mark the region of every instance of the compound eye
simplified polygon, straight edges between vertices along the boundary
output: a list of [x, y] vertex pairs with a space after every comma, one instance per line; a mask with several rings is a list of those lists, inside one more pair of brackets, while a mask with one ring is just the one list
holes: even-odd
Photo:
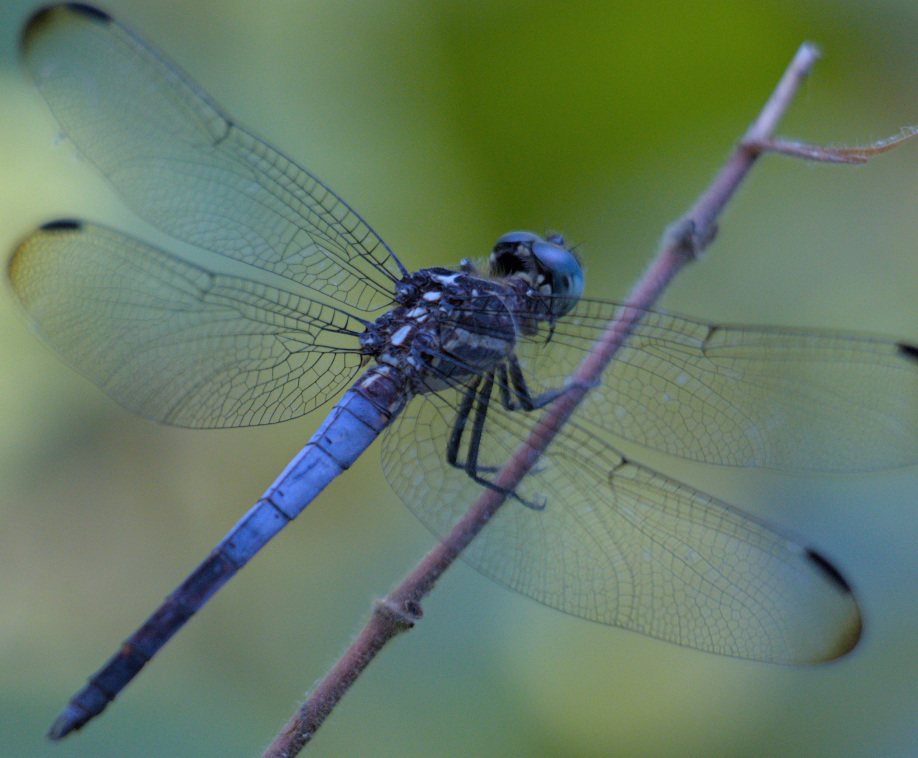
[[523, 274], [530, 278], [534, 271], [535, 259], [532, 252], [533, 245], [543, 241], [541, 237], [531, 232], [523, 231], [516, 231], [501, 236], [495, 244], [490, 255], [489, 264], [490, 272], [493, 277], [504, 277]]
[[530, 246], [537, 242], [544, 242], [543, 238], [532, 232], [521, 230], [508, 233], [501, 236], [494, 245], [494, 250], [506, 246], [511, 245], [515, 246], [520, 245]]
[[581, 265], [573, 253], [561, 244], [541, 240], [532, 246], [532, 253], [550, 284], [551, 292], [553, 296], [552, 311], [556, 316], [563, 316], [573, 308], [582, 296], [584, 287], [584, 277]]

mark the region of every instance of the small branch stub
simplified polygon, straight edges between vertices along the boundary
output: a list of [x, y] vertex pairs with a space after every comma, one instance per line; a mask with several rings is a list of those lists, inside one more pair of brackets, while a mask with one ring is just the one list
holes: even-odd
[[809, 161], [848, 164], [862, 164], [873, 158], [890, 151], [900, 146], [918, 136], [918, 127], [911, 126], [901, 128], [899, 134], [889, 138], [877, 141], [866, 146], [856, 147], [840, 146], [836, 147], [809, 145], [804, 143], [782, 139], [744, 140], [741, 144], [748, 149], [758, 154], [769, 152]]
[[376, 601], [374, 605], [374, 613], [380, 618], [381, 622], [391, 628], [393, 635], [409, 630], [423, 617], [423, 611], [419, 603], [413, 602], [397, 603], [388, 597]]

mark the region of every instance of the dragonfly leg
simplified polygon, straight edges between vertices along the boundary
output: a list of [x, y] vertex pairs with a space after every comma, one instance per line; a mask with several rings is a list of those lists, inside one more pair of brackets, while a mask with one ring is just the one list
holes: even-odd
[[[502, 402], [505, 408], [509, 410], [518, 410], [529, 411], [543, 408], [569, 391], [572, 385], [566, 383], [562, 386], [545, 392], [535, 397], [532, 396], [526, 383], [525, 378], [516, 355], [511, 354], [504, 365], [500, 368], [502, 379], [500, 383]], [[511, 399], [508, 390], [507, 377], [509, 373], [509, 380], [512, 385], [516, 401]]]
[[[480, 391], [481, 376], [475, 377], [466, 387], [453, 426], [447, 448], [447, 461], [451, 466], [465, 470], [474, 480], [478, 481], [477, 472], [482, 471], [496, 473], [497, 469], [492, 467], [477, 467], [478, 452], [484, 420], [481, 413], [486, 412], [493, 385], [493, 373], [491, 373]], [[475, 415], [469, 454], [466, 461], [459, 461], [459, 451], [466, 425], [476, 398], [479, 397], [479, 405]], [[484, 400], [484, 411], [482, 411], [482, 404], [481, 393], [485, 393], [488, 400]], [[474, 433], [477, 428], [477, 441]]]
[[493, 388], [494, 378], [494, 370], [487, 374], [485, 381], [478, 392], [478, 401], [475, 411], [475, 416], [469, 441], [467, 454], [464, 468], [467, 474], [478, 483], [485, 483], [478, 475], [479, 470], [491, 473], [497, 470], [492, 467], [485, 467], [479, 468], [478, 461], [481, 439]]
[[475, 399], [477, 388], [481, 380], [480, 376], [476, 376], [473, 380], [466, 385], [463, 394], [463, 398], [457, 411], [448, 443], [446, 454], [447, 462], [452, 466], [465, 469], [465, 465], [458, 462], [458, 453], [461, 443], [462, 436]]
[[[542, 510], [546, 506], [527, 501], [513, 491], [499, 486], [481, 476], [480, 472], [496, 473], [497, 468], [478, 466], [478, 459], [483, 432], [494, 383], [494, 370], [487, 375], [479, 389], [480, 377], [467, 385], [450, 437], [447, 453], [447, 460], [450, 465], [463, 469], [472, 480], [481, 485], [499, 492], [518, 501], [525, 506], [534, 510]], [[461, 445], [461, 439], [476, 396], [478, 400], [468, 445], [468, 451], [464, 462], [458, 461], [458, 452]], [[506, 377], [505, 373], [500, 383], [502, 398], [507, 400]]]

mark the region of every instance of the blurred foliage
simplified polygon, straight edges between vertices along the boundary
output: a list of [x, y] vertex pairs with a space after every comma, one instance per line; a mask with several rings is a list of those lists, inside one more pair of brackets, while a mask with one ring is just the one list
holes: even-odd
[[[918, 2], [796, 2], [419, 2], [151, 2], [112, 0], [106, 8], [160, 47], [240, 119], [328, 182], [358, 210], [412, 268], [485, 255], [496, 236], [512, 228], [558, 229], [581, 246], [592, 296], [621, 297], [644, 265], [662, 229], [689, 205], [759, 108], [800, 42], [812, 39], [826, 55], [782, 126], [786, 135], [822, 142], [869, 142], [918, 119]], [[301, 694], [342, 648], [370, 606], [425, 550], [431, 539], [390, 494], [371, 451], [207, 607], [98, 722], [58, 747], [41, 737], [65, 699], [250, 506], [320, 421], [320, 415], [274, 428], [206, 433], [167, 429], [130, 417], [54, 359], [5, 297], [0, 302], [0, 469], [4, 495], [0, 500], [0, 756], [254, 756], [271, 738]], [[909, 756], [918, 752], [915, 655], [916, 473], [844, 479], [752, 477], [687, 468], [700, 486], [789, 527], [825, 548], [853, 579], [868, 620], [864, 640], [852, 656], [829, 666], [793, 669], [722, 659], [567, 618], [495, 587], [460, 565], [425, 604], [426, 620], [380, 656], [319, 735], [311, 752], [318, 755], [640, 756]], [[666, 307], [714, 319], [860, 329], [918, 340], [916, 151], [913, 145], [861, 169], [804, 166], [781, 158], [764, 160], [726, 216], [718, 245], [667, 294]], [[55, 141], [55, 126], [15, 65], [16, 37], [33, 4], [8, 0], [0, 11], [1, 231], [7, 249], [33, 225], [57, 216], [86, 216], [130, 229], [132, 220], [97, 176]]]

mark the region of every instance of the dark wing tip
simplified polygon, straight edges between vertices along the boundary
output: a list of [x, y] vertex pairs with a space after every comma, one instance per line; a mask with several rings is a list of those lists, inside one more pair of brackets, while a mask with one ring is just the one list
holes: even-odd
[[43, 224], [40, 228], [41, 231], [53, 233], [56, 232], [66, 231], [68, 232], [81, 230], [83, 226], [83, 222], [75, 219], [57, 219]]
[[855, 647], [861, 637], [863, 629], [862, 618], [854, 599], [851, 587], [840, 571], [821, 554], [810, 548], [805, 548], [805, 556], [821, 571], [825, 578], [843, 594], [849, 596], [851, 607], [848, 622], [838, 635], [833, 646], [825, 650], [825, 655], [811, 662], [829, 661], [847, 654]]
[[73, 13], [85, 16], [99, 22], [108, 22], [112, 20], [111, 16], [105, 12], [93, 6], [82, 3], [67, 3], [63, 5]]
[[918, 361], [918, 346], [906, 343], [898, 343], [899, 351], [906, 357], [911, 360]]
[[19, 48], [20, 58], [24, 57], [34, 38], [53, 23], [56, 17], [68, 14], [73, 14], [98, 23], [107, 23], [112, 21], [112, 17], [95, 7], [81, 3], [67, 3], [59, 5], [52, 5], [46, 6], [34, 12], [25, 25], [21, 35]]
[[58, 219], [46, 223], [23, 239], [16, 245], [7, 263], [7, 276], [15, 291], [19, 292], [19, 286], [22, 282], [23, 266], [28, 266], [27, 261], [36, 248], [32, 244], [37, 236], [44, 234], [71, 234], [80, 231], [83, 227], [83, 222], [75, 219]]
[[812, 549], [807, 548], [805, 552], [808, 559], [817, 565], [822, 571], [839, 589], [848, 594], [852, 593], [851, 587], [841, 574], [837, 568], [833, 565], [823, 556]]

